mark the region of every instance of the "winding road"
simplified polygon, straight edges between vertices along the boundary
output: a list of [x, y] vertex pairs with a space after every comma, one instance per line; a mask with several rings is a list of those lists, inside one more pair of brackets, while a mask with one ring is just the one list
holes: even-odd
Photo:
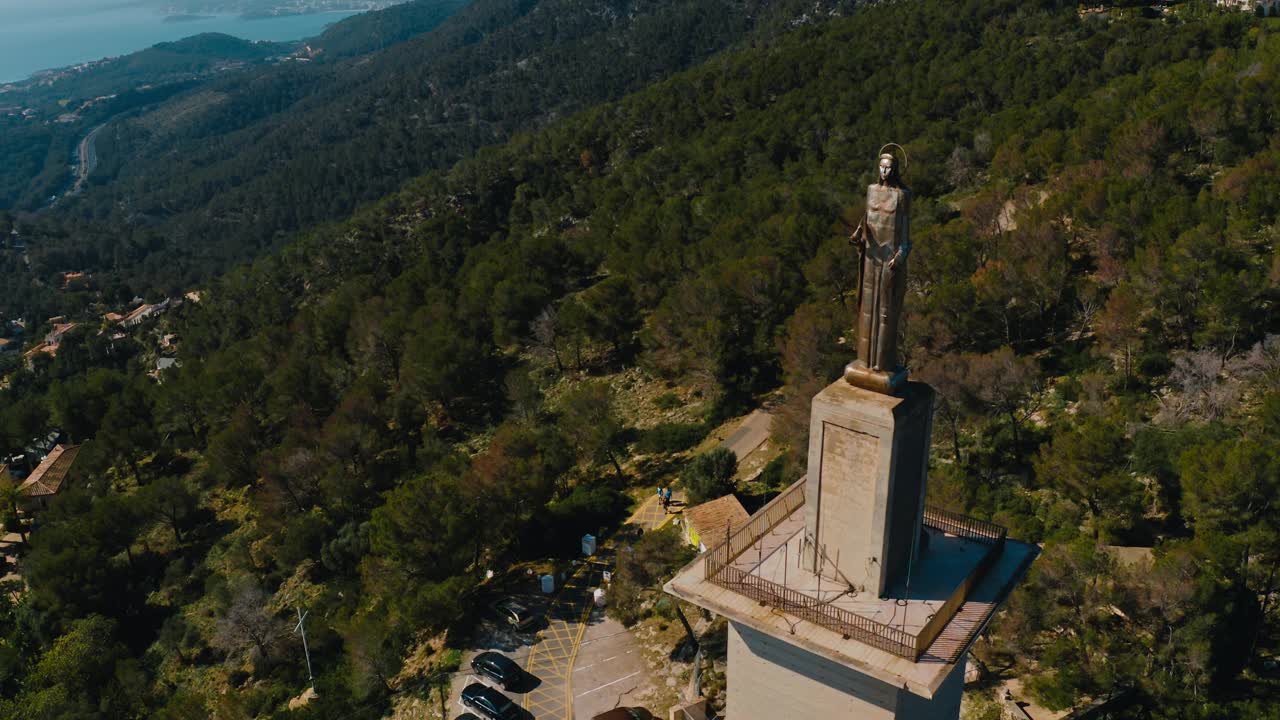
[[89, 176], [96, 167], [97, 163], [97, 155], [95, 143], [97, 134], [107, 125], [104, 123], [94, 128], [80, 141], [77, 151], [78, 164], [75, 181], [71, 189], [67, 192], [66, 196], [78, 194], [82, 189]]

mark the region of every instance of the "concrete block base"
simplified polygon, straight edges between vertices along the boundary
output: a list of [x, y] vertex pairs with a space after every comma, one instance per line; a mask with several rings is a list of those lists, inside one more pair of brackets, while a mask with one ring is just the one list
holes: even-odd
[[839, 379], [815, 396], [812, 404], [808, 464], [810, 481], [806, 489], [806, 525], [809, 544], [803, 561], [806, 567], [826, 578], [849, 584], [858, 591], [882, 595], [899, 578], [905, 576], [909, 562], [916, 556], [925, 493], [927, 462], [932, 426], [934, 391], [923, 383], [905, 382], [897, 396], [864, 390]]
[[804, 649], [730, 621], [728, 651], [728, 701], [725, 720], [783, 720], [791, 718], [856, 718], [860, 720], [958, 720], [963, 684], [963, 662], [959, 663], [931, 698], [925, 698], [871, 677]]

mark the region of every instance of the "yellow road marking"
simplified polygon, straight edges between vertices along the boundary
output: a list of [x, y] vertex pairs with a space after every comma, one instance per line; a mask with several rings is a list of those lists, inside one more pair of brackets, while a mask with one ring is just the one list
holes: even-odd
[[[540, 642], [532, 648], [526, 662], [526, 671], [537, 677], [555, 678], [564, 682], [564, 699], [561, 703], [535, 690], [525, 695], [523, 704], [526, 709], [550, 713], [549, 720], [561, 713], [564, 720], [573, 720], [573, 699], [572, 668], [581, 645], [594, 603], [592, 596], [588, 594], [580, 600], [582, 607], [575, 620], [551, 619], [547, 630], [540, 634]], [[576, 604], [563, 599], [568, 591], [585, 591], [598, 566], [608, 565], [600, 561], [590, 559], [577, 567], [562, 586], [547, 610], [547, 617], [557, 614], [564, 616], [577, 609]], [[661, 509], [656, 495], [650, 495], [628, 519], [627, 524], [638, 525], [647, 532], [662, 527], [676, 515]], [[613, 549], [614, 543], [611, 538], [601, 549]]]

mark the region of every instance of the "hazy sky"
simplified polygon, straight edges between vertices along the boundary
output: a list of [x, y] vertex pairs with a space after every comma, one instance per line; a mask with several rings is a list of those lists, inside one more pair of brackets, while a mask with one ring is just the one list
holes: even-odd
[[39, 0], [35, 2], [28, 0], [0, 0], [0, 22], [37, 17], [47, 17], [68, 14], [80, 14], [87, 10], [155, 4], [146, 0]]

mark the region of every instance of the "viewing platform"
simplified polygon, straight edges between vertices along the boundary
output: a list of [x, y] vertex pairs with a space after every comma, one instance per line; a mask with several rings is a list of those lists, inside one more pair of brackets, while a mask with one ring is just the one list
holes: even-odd
[[1007, 539], [1004, 527], [937, 509], [925, 509], [920, 552], [907, 577], [890, 588], [884, 597], [856, 589], [829, 565], [818, 575], [802, 559], [815, 553], [805, 522], [805, 479], [799, 480], [754, 515], [746, 525], [717, 540], [706, 538], [713, 547], [681, 571], [666, 587], [667, 592], [764, 633], [805, 648], [918, 695], [932, 697], [1039, 552], [1036, 546]]

